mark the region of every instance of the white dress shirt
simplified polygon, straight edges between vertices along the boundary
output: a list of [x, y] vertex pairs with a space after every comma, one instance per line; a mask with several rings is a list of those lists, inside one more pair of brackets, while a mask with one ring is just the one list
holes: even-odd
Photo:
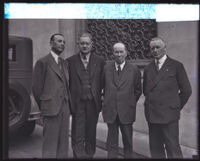
[[[165, 54], [163, 57], [159, 59], [159, 65], [158, 63], [159, 69], [160, 70], [161, 69], [163, 65], [167, 58], [167, 56]], [[155, 60], [155, 64], [156, 62], [158, 60]]]
[[51, 50], [50, 52], [57, 64], [58, 64], [58, 57], [60, 57]]
[[[121, 72], [123, 69], [125, 64], [125, 60], [121, 65], [120, 63]], [[118, 70], [118, 65], [120, 65], [115, 62], [115, 67], [117, 72]]]
[[91, 53], [86, 54], [86, 59], [83, 59], [83, 57], [81, 53], [80, 54], [81, 60], [83, 63], [85, 68], [87, 68], [87, 64], [88, 65]]

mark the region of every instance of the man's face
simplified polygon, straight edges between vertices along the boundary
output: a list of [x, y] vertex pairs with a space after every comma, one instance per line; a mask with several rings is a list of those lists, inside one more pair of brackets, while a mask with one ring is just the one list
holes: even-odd
[[120, 43], [118, 43], [114, 45], [113, 50], [114, 58], [117, 64], [120, 64], [124, 62], [127, 55], [127, 52], [125, 48], [124, 44]]
[[92, 42], [90, 38], [91, 37], [80, 37], [80, 39], [79, 46], [82, 53], [87, 54], [91, 51], [92, 46]]
[[158, 39], [159, 40], [154, 40], [150, 42], [150, 46], [151, 52], [155, 59], [159, 59], [163, 57], [165, 54], [165, 49], [166, 51], [165, 45], [163, 41]]
[[59, 55], [64, 51], [65, 47], [65, 41], [63, 36], [59, 35], [55, 35], [53, 40], [51, 42], [51, 47], [52, 51], [53, 51], [58, 55]]

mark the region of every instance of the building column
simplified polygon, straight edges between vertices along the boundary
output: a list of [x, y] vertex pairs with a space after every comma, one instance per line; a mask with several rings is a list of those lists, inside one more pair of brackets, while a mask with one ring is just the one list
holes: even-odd
[[77, 19], [60, 19], [59, 22], [59, 32], [64, 35], [66, 43], [66, 47], [64, 53], [62, 55], [63, 58], [67, 58], [73, 55], [78, 52], [77, 43], [78, 38], [80, 33], [84, 31], [85, 29], [85, 20]]

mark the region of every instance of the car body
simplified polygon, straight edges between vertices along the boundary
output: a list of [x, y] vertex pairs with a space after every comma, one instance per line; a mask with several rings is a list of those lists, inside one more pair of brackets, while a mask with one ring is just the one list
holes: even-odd
[[35, 102], [34, 101], [31, 91], [32, 82], [33, 62], [33, 58], [32, 41], [30, 38], [14, 36], [9, 36], [8, 60], [9, 64], [8, 69], [8, 73], [9, 85], [8, 83], [9, 90], [8, 94], [9, 118], [9, 131], [10, 133], [17, 132], [27, 136], [31, 134], [33, 131], [35, 126], [36, 120], [40, 119], [40, 112]]

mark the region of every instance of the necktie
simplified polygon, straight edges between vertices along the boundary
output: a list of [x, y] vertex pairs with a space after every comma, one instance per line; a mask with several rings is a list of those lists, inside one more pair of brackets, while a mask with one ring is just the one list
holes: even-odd
[[83, 59], [86, 60], [87, 58], [86, 59], [86, 54], [82, 54]]
[[[59, 68], [61, 72], [62, 77], [65, 79], [65, 77], [63, 66], [63, 62], [64, 60], [60, 57], [58, 57], [58, 62]], [[65, 80], [65, 81], [66, 81], [67, 80]]]
[[117, 72], [119, 76], [121, 71], [121, 66], [119, 64], [117, 68], [118, 68]]
[[86, 70], [88, 65], [88, 61], [86, 55], [86, 54], [82, 54], [83, 63], [85, 68]]
[[58, 57], [58, 64], [61, 71], [62, 69], [62, 58], [60, 57]]
[[63, 68], [64, 63], [63, 65], [64, 61], [63, 58], [59, 57], [58, 58], [58, 62], [59, 68], [61, 72], [61, 77], [63, 78], [65, 86], [64, 85], [65, 90], [64, 91], [65, 99], [67, 99], [68, 101], [69, 97], [69, 90], [68, 87], [69, 89], [68, 84], [67, 79], [66, 79], [64, 71], [64, 66]]
[[156, 60], [156, 70], [159, 71], [159, 64], [160, 64], [159, 60]]

